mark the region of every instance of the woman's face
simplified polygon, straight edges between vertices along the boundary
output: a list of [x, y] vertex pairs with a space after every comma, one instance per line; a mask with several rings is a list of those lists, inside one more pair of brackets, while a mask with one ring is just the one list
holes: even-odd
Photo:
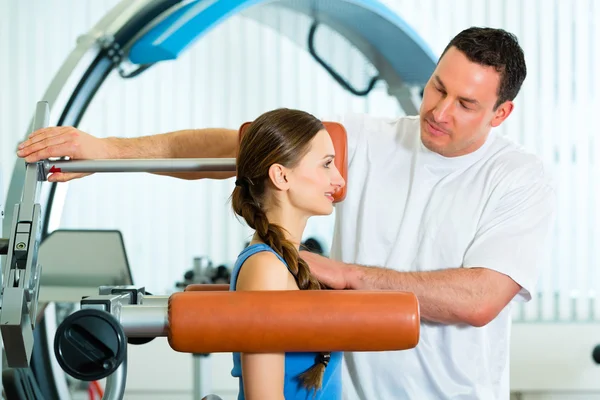
[[344, 180], [334, 163], [335, 151], [330, 135], [326, 130], [320, 130], [311, 141], [309, 150], [296, 167], [290, 170], [287, 177], [289, 183], [288, 198], [292, 206], [308, 215], [329, 215], [333, 210], [333, 194], [345, 185]]

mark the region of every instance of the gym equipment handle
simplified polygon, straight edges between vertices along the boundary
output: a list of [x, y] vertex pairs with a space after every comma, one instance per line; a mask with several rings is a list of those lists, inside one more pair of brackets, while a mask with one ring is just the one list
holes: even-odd
[[107, 172], [111, 173], [124, 172], [191, 172], [206, 171], [210, 172], [229, 171], [236, 171], [236, 163], [234, 158], [199, 158], [197, 159], [116, 159], [98, 160], [44, 161], [44, 169], [46, 174], [57, 172], [92, 173]]

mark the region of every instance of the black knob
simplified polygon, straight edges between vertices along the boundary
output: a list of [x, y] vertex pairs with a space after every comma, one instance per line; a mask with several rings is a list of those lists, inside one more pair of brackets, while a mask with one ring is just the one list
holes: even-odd
[[112, 374], [121, 364], [125, 358], [127, 341], [123, 328], [115, 318], [107, 312], [96, 309], [82, 309], [68, 316], [59, 326], [56, 333], [54, 344], [54, 350], [58, 363], [66, 373], [79, 380], [88, 381], [100, 380]]
[[592, 357], [594, 361], [598, 364], [600, 364], [600, 345], [597, 345], [593, 350]]

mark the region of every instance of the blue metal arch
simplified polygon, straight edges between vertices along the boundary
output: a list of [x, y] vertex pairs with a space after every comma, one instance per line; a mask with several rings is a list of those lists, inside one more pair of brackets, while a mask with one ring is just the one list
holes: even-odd
[[229, 17], [261, 2], [261, 0], [195, 0], [177, 9], [139, 38], [131, 48], [129, 55], [130, 61], [136, 64], [146, 64], [175, 59], [196, 40]]
[[263, 6], [281, 6], [312, 17], [320, 23], [325, 24], [345, 37], [365, 55], [379, 71], [382, 78], [386, 80], [392, 92], [405, 85], [423, 87], [433, 72], [437, 59], [430, 49], [412, 28], [400, 17], [381, 3], [373, 0], [211, 0], [196, 0], [183, 5], [154, 26], [137, 40], [130, 48], [128, 56], [131, 62], [138, 64], [150, 64], [166, 60], [175, 59], [194, 42], [230, 16]]

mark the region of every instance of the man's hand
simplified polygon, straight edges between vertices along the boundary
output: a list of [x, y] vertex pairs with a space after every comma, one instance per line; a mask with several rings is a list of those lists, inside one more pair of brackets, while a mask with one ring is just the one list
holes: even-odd
[[348, 278], [348, 274], [352, 271], [347, 264], [337, 261], [306, 251], [300, 251], [300, 257], [308, 263], [311, 273], [322, 283], [333, 289], [350, 289]]
[[[105, 159], [112, 158], [110, 148], [106, 140], [97, 138], [73, 127], [61, 126], [39, 129], [31, 134], [28, 139], [18, 146], [17, 156], [24, 158], [26, 162], [31, 163], [47, 159], [53, 157], [68, 157], [71, 159]], [[53, 182], [63, 182], [89, 175], [85, 173], [53, 173], [48, 177], [48, 181]]]

